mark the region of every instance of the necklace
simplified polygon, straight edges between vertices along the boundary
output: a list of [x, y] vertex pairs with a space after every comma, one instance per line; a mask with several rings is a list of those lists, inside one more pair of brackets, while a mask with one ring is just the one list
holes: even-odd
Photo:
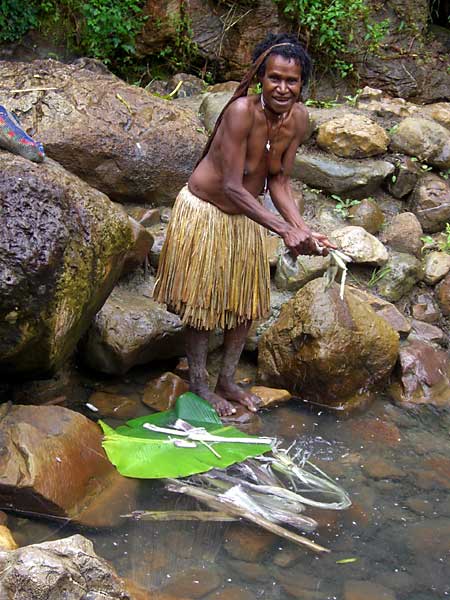
[[271, 150], [272, 144], [276, 139], [277, 135], [280, 130], [285, 118], [286, 114], [285, 112], [278, 116], [276, 127], [272, 131], [272, 124], [267, 115], [266, 110], [266, 101], [265, 103], [262, 93], [260, 98], [262, 109], [264, 115], [266, 120], [267, 132], [267, 141], [265, 145], [266, 151], [269, 155]]

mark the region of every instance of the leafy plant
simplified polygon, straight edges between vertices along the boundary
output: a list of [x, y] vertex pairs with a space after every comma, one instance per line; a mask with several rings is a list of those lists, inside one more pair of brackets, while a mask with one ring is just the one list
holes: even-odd
[[364, 0], [274, 0], [282, 5], [285, 14], [298, 25], [298, 32], [312, 53], [330, 67], [336, 69], [343, 78], [353, 71], [353, 65], [350, 58], [352, 54], [352, 44], [354, 40], [355, 29], [362, 24], [365, 30], [364, 38], [367, 50], [376, 51], [390, 24], [387, 20], [378, 23], [369, 19], [369, 10]]
[[0, 43], [5, 43], [17, 41], [31, 28], [37, 26], [37, 11], [36, 6], [32, 3], [25, 3], [21, 0], [0, 0]]
[[336, 201], [336, 205], [333, 211], [344, 219], [351, 218], [351, 215], [349, 215], [349, 209], [353, 206], [360, 204], [361, 200], [349, 199], [350, 198], [344, 199], [337, 195], [332, 193], [331, 198]]
[[[178, 398], [174, 410], [166, 411], [133, 419], [115, 430], [103, 422], [99, 421], [105, 435], [103, 446], [109, 459], [123, 476], [142, 478], [184, 477], [192, 474], [205, 472], [213, 468], [225, 468], [230, 465], [265, 453], [272, 449], [270, 438], [260, 438], [249, 436], [230, 426], [224, 426], [212, 406], [189, 391]], [[195, 430], [187, 428], [179, 429], [175, 428], [177, 419], [181, 419], [184, 425], [192, 426]], [[219, 437], [219, 441], [211, 440], [215, 437]], [[230, 442], [222, 440], [230, 437]], [[165, 428], [169, 433], [160, 430]]]
[[446, 223], [445, 231], [441, 235], [438, 239], [434, 239], [430, 236], [425, 236], [421, 237], [421, 241], [423, 242], [422, 253], [436, 248], [440, 251], [445, 253], [450, 254], [450, 223]]
[[392, 270], [390, 266], [387, 266], [383, 267], [375, 268], [372, 272], [371, 276], [368, 282], [367, 283], [368, 287], [373, 287], [382, 279], [388, 275], [391, 271]]
[[361, 89], [358, 89], [354, 95], [343, 96], [346, 101], [346, 103], [353, 107], [356, 107], [358, 101], [362, 91]]
[[332, 100], [321, 100], [309, 99], [305, 101], [305, 106], [309, 106], [317, 108], [333, 108], [339, 105], [339, 104], [336, 99]]
[[438, 172], [440, 173], [438, 174], [447, 181], [450, 177], [450, 169], [446, 169], [448, 170]]

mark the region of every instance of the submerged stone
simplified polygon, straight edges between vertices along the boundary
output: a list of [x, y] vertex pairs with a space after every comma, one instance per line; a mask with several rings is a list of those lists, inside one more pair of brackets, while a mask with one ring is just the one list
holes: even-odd
[[171, 409], [175, 404], [176, 398], [189, 390], [189, 384], [178, 376], [170, 372], [167, 372], [159, 377], [148, 382], [145, 387], [142, 400], [144, 404], [157, 411], [163, 411]]

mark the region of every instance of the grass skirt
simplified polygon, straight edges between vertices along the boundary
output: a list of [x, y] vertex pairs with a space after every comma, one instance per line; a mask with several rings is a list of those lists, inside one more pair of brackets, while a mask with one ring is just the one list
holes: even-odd
[[266, 248], [266, 233], [263, 227], [243, 215], [228, 215], [210, 203], [196, 197], [185, 186], [180, 192], [174, 205], [166, 239], [161, 253], [153, 297], [158, 301], [167, 304], [170, 310], [180, 315], [183, 323], [198, 329], [211, 330], [216, 328], [231, 329], [246, 321], [251, 321], [267, 316], [270, 305], [270, 274]]

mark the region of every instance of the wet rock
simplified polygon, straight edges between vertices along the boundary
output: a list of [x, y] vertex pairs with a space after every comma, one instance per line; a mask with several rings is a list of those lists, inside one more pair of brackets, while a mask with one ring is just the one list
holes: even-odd
[[422, 469], [414, 471], [415, 482], [418, 487], [427, 490], [432, 490], [441, 489], [450, 490], [450, 482], [448, 476], [450, 465], [450, 459], [447, 457], [437, 455], [430, 458], [426, 458], [421, 465]]
[[353, 158], [366, 158], [384, 153], [387, 149], [389, 142], [389, 138], [384, 129], [370, 119], [364, 116], [353, 114], [346, 114], [322, 124], [319, 128], [317, 138], [317, 143], [319, 147], [340, 157]]
[[124, 582], [118, 576], [112, 566], [95, 554], [92, 542], [78, 534], [64, 539], [27, 546], [11, 552], [0, 552], [0, 584], [5, 598], [9, 600], [18, 600], [31, 597], [35, 600], [47, 600], [59, 598], [69, 598], [73, 600], [93, 599], [118, 600], [132, 600], [125, 588]]
[[[132, 600], [154, 600], [154, 595], [149, 591], [139, 586], [134, 582], [130, 579], [124, 578], [124, 585], [127, 592]], [[165, 600], [162, 598], [158, 598], [158, 600]]]
[[418, 158], [422, 161], [439, 168], [446, 169], [450, 168], [450, 131], [435, 121], [413, 116], [404, 119], [399, 125], [392, 137], [391, 149]]
[[420, 256], [422, 245], [421, 237], [423, 236], [423, 231], [419, 221], [413, 213], [405, 212], [394, 216], [386, 230], [384, 236], [384, 241], [395, 251], [412, 254], [416, 256]]
[[254, 322], [251, 327], [245, 343], [245, 350], [250, 351], [255, 351], [258, 347], [261, 336], [275, 321], [279, 315], [282, 307], [293, 295], [293, 293], [286, 290], [280, 290], [272, 284], [270, 292], [271, 301], [269, 318], [255, 322]]
[[269, 553], [278, 537], [273, 534], [261, 529], [254, 528], [239, 524], [230, 526], [227, 532], [224, 547], [228, 554], [233, 558], [238, 560], [242, 560], [250, 562], [259, 562]]
[[433, 233], [442, 230], [445, 226], [446, 222], [450, 220], [450, 186], [445, 180], [434, 174], [427, 174], [420, 179], [414, 191], [412, 198], [412, 209], [421, 224], [424, 231]]
[[405, 476], [403, 470], [397, 467], [392, 463], [379, 457], [373, 457], [369, 456], [364, 460], [363, 469], [367, 475], [373, 479], [392, 479], [396, 480]]
[[213, 593], [207, 596], [207, 600], [256, 600], [256, 596], [250, 591], [242, 588], [242, 587], [228, 584], [226, 588], [214, 591]]
[[410, 339], [401, 347], [399, 355], [400, 373], [399, 380], [391, 385], [390, 392], [397, 403], [408, 406], [424, 404], [429, 404], [439, 407], [450, 405], [450, 359], [447, 353], [437, 349], [429, 343], [416, 339]]
[[396, 169], [393, 175], [386, 180], [388, 192], [396, 198], [403, 198], [413, 191], [421, 174], [420, 170], [416, 162], [412, 161], [409, 157], [403, 157], [395, 160]]
[[18, 545], [15, 540], [10, 530], [4, 525], [0, 525], [0, 552], [3, 551], [14, 550], [18, 548]]
[[100, 428], [81, 414], [56, 406], [16, 406], [6, 407], [0, 422], [0, 432], [3, 450], [0, 460], [0, 499], [3, 506], [12, 506], [17, 510], [59, 518], [68, 518], [89, 526], [109, 526], [117, 524], [124, 511], [130, 510], [136, 488], [136, 481], [121, 477], [106, 457], [101, 445], [102, 435]]
[[171, 372], [167, 372], [159, 377], [150, 381], [146, 385], [142, 399], [143, 403], [157, 411], [164, 411], [172, 408], [175, 404], [176, 398], [189, 390], [189, 386], [187, 382]]
[[418, 497], [413, 498], [407, 498], [404, 503], [414, 512], [420, 515], [424, 515], [431, 516], [434, 510], [433, 505], [429, 500]]
[[396, 596], [393, 591], [380, 584], [368, 581], [348, 580], [344, 582], [344, 589], [343, 600], [395, 600]]
[[424, 282], [430, 285], [433, 285], [439, 282], [450, 270], [450, 255], [444, 252], [432, 251], [426, 255], [423, 262], [424, 264]]
[[284, 569], [291, 566], [297, 562], [298, 562], [302, 555], [298, 549], [290, 548], [279, 548], [275, 553], [272, 560], [273, 564]]
[[426, 342], [435, 343], [442, 345], [447, 345], [448, 339], [447, 335], [443, 332], [440, 328], [428, 323], [414, 319], [412, 321], [412, 332], [411, 336], [416, 337]]
[[313, 188], [324, 189], [332, 193], [339, 194], [351, 192], [353, 197], [364, 197], [379, 188], [383, 181], [394, 172], [394, 166], [387, 161], [370, 159], [366, 160], [358, 160], [337, 158], [327, 154], [303, 149], [297, 152], [295, 162], [292, 173], [292, 177], [298, 179]]
[[417, 558], [426, 556], [436, 558], [442, 557], [446, 555], [448, 551], [448, 540], [450, 536], [450, 519], [439, 517], [431, 519], [408, 526], [405, 532], [405, 542], [408, 549], [415, 554]]
[[5, 526], [7, 525], [8, 517], [6, 513], [2, 511], [0, 511], [0, 524], [1, 526]]
[[0, 372], [10, 375], [21, 374], [28, 376], [51, 376], [72, 354], [78, 341], [88, 327], [94, 315], [101, 307], [120, 275], [125, 256], [133, 244], [128, 216], [105, 196], [66, 171], [50, 159], [39, 165], [9, 153], [0, 151], [0, 169], [3, 175], [0, 184], [0, 316]]
[[394, 305], [386, 301], [363, 290], [351, 286], [352, 293], [362, 301], [368, 303], [375, 312], [381, 317], [396, 331], [401, 335], [404, 334], [408, 334], [411, 330], [411, 323]]
[[237, 412], [230, 416], [220, 418], [224, 424], [231, 425], [246, 433], [253, 435], [257, 435], [261, 433], [262, 429], [262, 420], [256, 413], [248, 411], [244, 406], [235, 403], [234, 406]]
[[402, 440], [400, 431], [395, 424], [382, 419], [378, 417], [374, 418], [364, 417], [357, 420], [356, 419], [351, 422], [351, 427], [352, 435], [364, 442], [374, 443], [380, 446], [384, 446], [389, 448], [393, 448], [398, 446]]
[[123, 420], [131, 419], [137, 416], [139, 409], [139, 402], [129, 397], [102, 391], [96, 391], [88, 398], [88, 403], [94, 406], [98, 411], [98, 416], [107, 417], [112, 417]]
[[275, 277], [275, 283], [278, 288], [283, 290], [296, 291], [312, 280], [324, 274], [330, 263], [330, 257], [299, 255], [296, 260], [292, 259], [284, 253], [278, 259]]
[[289, 391], [282, 389], [270, 388], [262, 386], [251, 386], [250, 391], [258, 396], [261, 400], [261, 408], [267, 408], [279, 405], [286, 402], [290, 400], [292, 396]]
[[383, 225], [384, 221], [384, 215], [382, 211], [374, 200], [369, 198], [365, 198], [357, 205], [352, 206], [349, 210], [349, 219], [351, 217], [352, 225], [361, 227], [371, 234], [377, 233]]
[[436, 287], [436, 298], [438, 302], [440, 308], [444, 316], [450, 315], [450, 273], [445, 276], [445, 277]]
[[202, 121], [208, 133], [211, 133], [214, 127], [218, 117], [224, 107], [231, 98], [234, 92], [228, 91], [221, 91], [213, 93], [208, 92], [204, 95], [203, 100], [200, 106], [199, 113]]
[[367, 303], [363, 302], [347, 287], [344, 300], [339, 299], [339, 288], [335, 284], [326, 291], [323, 279], [317, 279], [305, 285], [289, 302], [284, 305], [278, 319], [263, 335], [259, 345], [258, 367], [261, 381], [285, 387], [290, 391], [304, 398], [324, 404], [338, 401], [340, 405], [345, 405], [346, 398], [355, 395], [360, 388], [366, 389], [387, 376], [396, 361], [398, 350], [398, 335]]
[[223, 576], [219, 570], [211, 564], [206, 568], [193, 568], [173, 575], [169, 583], [163, 586], [160, 590], [163, 594], [172, 595], [177, 598], [195, 599], [200, 598], [211, 592], [220, 586], [223, 580]]
[[353, 262], [373, 264], [381, 266], [387, 262], [388, 258], [388, 252], [381, 242], [361, 227], [353, 226], [348, 226], [336, 230], [332, 232], [331, 236], [341, 250], [351, 258]]
[[205, 85], [203, 80], [191, 74], [181, 72], [175, 74], [168, 80], [167, 89], [168, 93], [171, 93], [177, 86], [181, 82], [183, 83], [176, 94], [176, 98], [184, 98], [201, 94], [204, 89]]
[[129, 216], [130, 226], [132, 234], [132, 248], [126, 255], [122, 270], [122, 274], [130, 273], [140, 266], [144, 264], [148, 256], [154, 241], [149, 231], [134, 219]]
[[264, 583], [269, 581], [274, 578], [265, 564], [236, 560], [227, 560], [226, 564], [239, 575], [242, 580], [252, 582]]
[[153, 279], [146, 279], [138, 289], [133, 288], [130, 283], [122, 282], [115, 287], [102, 309], [96, 316], [82, 344], [82, 360], [91, 368], [108, 374], [123, 374], [135, 365], [144, 364], [153, 360], [184, 355], [183, 327], [178, 316], [168, 312], [163, 305], [159, 304], [152, 299]]
[[277, 579], [282, 589], [290, 597], [296, 598], [300, 600], [325, 600], [329, 596], [323, 589], [323, 582], [320, 578], [304, 573], [299, 570], [293, 571], [294, 570], [288, 571], [284, 570]]
[[104, 69], [99, 69], [96, 62], [89, 59], [80, 59], [70, 64], [65, 64], [52, 60], [38, 60], [28, 63], [3, 61], [0, 66], [0, 78], [4, 83], [4, 90], [35, 87], [37, 76], [41, 87], [55, 87], [55, 90], [16, 95], [5, 92], [0, 93], [0, 104], [5, 104], [18, 114], [25, 129], [33, 128], [37, 139], [43, 141], [47, 155], [116, 201], [151, 202], [158, 204], [172, 204], [180, 188], [184, 185], [202, 150], [207, 137], [199, 129], [200, 122], [194, 112], [153, 96], [140, 87], [127, 84]]
[[128, 214], [144, 227], [150, 227], [154, 225], [158, 225], [160, 222], [160, 208], [148, 208], [141, 206], [131, 206], [127, 204], [124, 207]]
[[412, 313], [414, 318], [428, 323], [433, 323], [439, 320], [440, 316], [439, 308], [437, 306], [432, 295], [427, 293], [423, 293], [418, 295], [416, 300], [412, 304]]
[[398, 252], [392, 252], [385, 266], [386, 270], [385, 273], [378, 282], [376, 286], [379, 294], [391, 302], [396, 302], [405, 295], [413, 288], [415, 284], [423, 278], [423, 273], [420, 261], [412, 255]]
[[161, 223], [157, 225], [150, 228], [150, 232], [153, 238], [153, 244], [150, 251], [149, 255], [150, 259], [150, 263], [156, 270], [159, 263], [159, 259], [166, 236], [167, 232], [167, 224]]

